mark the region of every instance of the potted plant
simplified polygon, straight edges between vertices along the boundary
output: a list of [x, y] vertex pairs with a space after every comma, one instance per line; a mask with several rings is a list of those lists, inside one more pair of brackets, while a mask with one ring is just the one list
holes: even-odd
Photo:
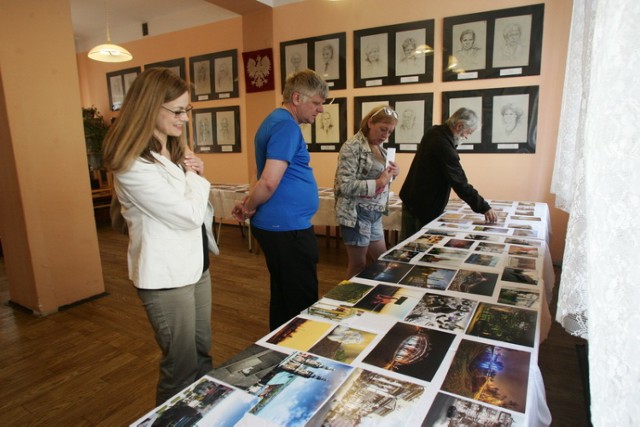
[[88, 108], [82, 108], [83, 119], [85, 138], [86, 149], [88, 158], [89, 168], [92, 172], [102, 168], [102, 143], [110, 126], [105, 122], [103, 117], [96, 107], [93, 106]]

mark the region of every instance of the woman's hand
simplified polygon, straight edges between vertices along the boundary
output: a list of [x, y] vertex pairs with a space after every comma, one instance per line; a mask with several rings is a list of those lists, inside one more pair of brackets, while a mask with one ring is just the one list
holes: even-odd
[[400, 172], [399, 169], [399, 167], [396, 162], [390, 161], [389, 162], [389, 166], [388, 164], [387, 170], [394, 178], [398, 176]]
[[204, 164], [202, 160], [198, 157], [191, 151], [187, 149], [183, 163], [186, 171], [192, 171], [196, 173], [201, 176], [204, 176]]

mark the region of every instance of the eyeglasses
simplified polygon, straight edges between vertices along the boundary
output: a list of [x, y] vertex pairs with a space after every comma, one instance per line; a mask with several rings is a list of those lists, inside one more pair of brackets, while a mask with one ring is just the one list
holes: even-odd
[[372, 118], [376, 116], [382, 112], [383, 113], [388, 116], [395, 118], [397, 121], [399, 118], [398, 113], [389, 107], [388, 106], [384, 106], [371, 116]]
[[185, 109], [176, 110], [172, 110], [164, 106], [161, 106], [161, 108], [169, 112], [173, 113], [175, 118], [179, 118], [184, 114], [188, 114], [192, 109], [193, 111], [193, 107], [192, 105], [188, 105]]

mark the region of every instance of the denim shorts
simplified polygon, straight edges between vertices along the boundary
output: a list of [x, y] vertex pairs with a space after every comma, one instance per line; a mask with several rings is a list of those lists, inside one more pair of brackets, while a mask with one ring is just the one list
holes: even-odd
[[382, 222], [382, 212], [368, 210], [358, 205], [356, 206], [357, 216], [355, 227], [350, 227], [342, 225], [340, 227], [343, 241], [345, 245], [367, 247], [371, 241], [378, 241], [384, 238]]

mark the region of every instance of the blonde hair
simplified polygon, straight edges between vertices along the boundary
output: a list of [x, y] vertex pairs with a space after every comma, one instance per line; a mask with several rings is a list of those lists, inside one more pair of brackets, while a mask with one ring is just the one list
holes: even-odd
[[374, 124], [381, 122], [392, 124], [398, 124], [398, 117], [397, 112], [387, 105], [382, 105], [372, 109], [370, 112], [365, 115], [361, 121], [360, 127], [360, 131], [367, 137], [370, 129], [369, 124], [370, 118], [372, 122]]
[[[161, 144], [153, 135], [159, 111], [164, 103], [172, 101], [189, 91], [189, 87], [187, 83], [167, 68], [152, 68], [144, 71], [135, 79], [124, 99], [119, 116], [109, 129], [103, 145], [103, 160], [107, 168], [115, 172], [127, 170], [135, 160], [141, 157], [150, 162], [156, 161], [151, 152], [161, 152]], [[168, 136], [166, 147], [170, 154], [171, 160], [177, 164], [183, 159], [185, 151], [184, 137]]]

